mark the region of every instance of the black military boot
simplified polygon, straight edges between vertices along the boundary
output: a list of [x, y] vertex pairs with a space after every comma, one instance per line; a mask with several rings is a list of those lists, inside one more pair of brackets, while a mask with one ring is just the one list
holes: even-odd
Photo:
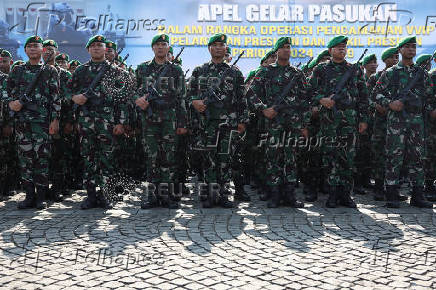
[[24, 200], [20, 202], [18, 202], [17, 208], [20, 209], [34, 208], [35, 206], [36, 197], [35, 194], [35, 188], [33, 183], [27, 183], [27, 181], [24, 185], [24, 189], [26, 193], [26, 196]]
[[428, 201], [432, 202], [436, 202], [436, 188], [433, 180], [426, 180], [425, 188], [426, 198]]
[[47, 186], [37, 186], [36, 189], [35, 204], [35, 208], [39, 210], [45, 209], [47, 208], [47, 204], [45, 201], [45, 197], [49, 189]]
[[150, 190], [150, 185], [149, 187], [146, 191], [147, 195], [147, 197], [146, 199], [143, 195], [141, 202], [141, 209], [149, 209], [154, 208], [159, 206], [159, 203], [155, 193], [156, 189], [157, 188], [153, 188], [153, 190]]
[[233, 208], [234, 205], [232, 201], [229, 200], [229, 197], [231, 194], [230, 190], [224, 185], [226, 184], [221, 184], [219, 198], [218, 203], [221, 207], [226, 208]]
[[412, 197], [410, 201], [410, 205], [415, 207], [424, 208], [433, 208], [433, 204], [425, 200], [424, 193], [424, 188], [419, 186], [413, 186]]
[[87, 197], [82, 201], [80, 206], [82, 210], [84, 210], [98, 207], [98, 204], [96, 194], [96, 189], [94, 185], [87, 185]]
[[340, 205], [349, 208], [357, 208], [357, 206], [353, 199], [351, 198], [350, 191], [345, 188], [345, 186], [339, 186], [337, 187], [338, 191], [338, 196], [339, 194], [338, 202]]
[[209, 186], [204, 186], [204, 185], [198, 187], [198, 191], [200, 196], [200, 200], [202, 201], [202, 207], [205, 208], [210, 208], [214, 207], [217, 197], [216, 198], [216, 193], [209, 188]]
[[386, 185], [386, 201], [385, 207], [392, 208], [399, 208], [400, 206], [398, 196], [399, 196], [398, 189], [399, 191], [399, 186], [395, 185]]
[[279, 186], [270, 186], [269, 191], [270, 189], [270, 199], [268, 200], [267, 207], [270, 208], [276, 208], [280, 206], [281, 199], [281, 195]]
[[305, 184], [304, 187], [303, 192], [305, 196], [305, 201], [310, 202], [314, 202], [316, 201], [318, 197], [318, 193], [315, 187], [311, 184]]
[[250, 196], [248, 194], [245, 190], [243, 184], [238, 182], [235, 182], [235, 191], [234, 198], [235, 200], [247, 202], [251, 200]]
[[304, 203], [296, 199], [295, 192], [295, 186], [292, 184], [288, 184], [284, 186], [283, 196], [283, 200], [285, 205], [288, 206], [295, 208], [302, 208], [304, 207]]
[[385, 194], [383, 180], [377, 179], [375, 180], [374, 195], [374, 200], [377, 201], [384, 201], [385, 199]]
[[329, 186], [329, 194], [328, 198], [326, 202], [326, 207], [329, 208], [335, 208], [337, 207], [338, 199], [337, 187], [333, 186]]

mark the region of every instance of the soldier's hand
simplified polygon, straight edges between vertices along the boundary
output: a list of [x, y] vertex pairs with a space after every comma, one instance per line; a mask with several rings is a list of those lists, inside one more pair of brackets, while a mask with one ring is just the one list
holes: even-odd
[[263, 114], [266, 118], [271, 119], [275, 118], [277, 114], [277, 112], [272, 108], [268, 108], [264, 110], [263, 109]]
[[121, 124], [116, 125], [113, 129], [113, 134], [117, 136], [124, 134], [124, 126]]
[[389, 105], [389, 106], [391, 110], [399, 112], [400, 111], [403, 109], [404, 105], [400, 100], [398, 100], [391, 102]]
[[327, 98], [321, 98], [320, 100], [320, 104], [325, 107], [329, 109], [330, 109], [335, 105], [335, 101], [333, 100], [329, 97]]
[[80, 105], [84, 105], [87, 101], [87, 99], [84, 94], [77, 94], [79, 95], [74, 95], [72, 98], [72, 100], [75, 104]]
[[238, 124], [237, 130], [239, 134], [245, 133], [244, 132], [246, 128], [246, 125], [243, 123], [239, 123], [241, 124]]
[[375, 107], [376, 109], [380, 114], [385, 115], [387, 111], [386, 108], [385, 108], [382, 106], [378, 104], [377, 103]]
[[359, 124], [359, 133], [361, 134], [366, 131], [366, 130], [368, 126], [368, 124], [363, 122], [362, 122], [360, 123]]
[[205, 105], [203, 100], [194, 100], [192, 103], [193, 107], [199, 112], [201, 113], [205, 111], [207, 106]]
[[69, 122], [68, 121], [65, 125], [63, 130], [64, 134], [69, 135], [73, 132], [73, 124]]
[[149, 105], [149, 103], [146, 98], [148, 95], [137, 99], [135, 102], [135, 104], [141, 108], [142, 110], [146, 110]]
[[22, 109], [22, 105], [19, 100], [17, 100], [9, 102], [9, 105], [10, 109], [16, 112], [18, 112]]
[[7, 137], [6, 138], [11, 136], [13, 131], [12, 127], [7, 125], [2, 128], [2, 133], [3, 137]]
[[301, 133], [305, 138], [306, 139], [310, 138], [309, 137], [309, 130], [307, 128], [303, 128], [302, 130], [301, 128]]
[[49, 133], [50, 135], [54, 135], [58, 134], [59, 130], [59, 121], [56, 119], [54, 119], [50, 124], [49, 129]]
[[177, 128], [176, 130], [176, 134], [179, 135], [184, 135], [188, 133], [186, 132], [188, 132], [186, 128]]
[[433, 121], [434, 120], [436, 119], [436, 109], [434, 110], [430, 113], [430, 116]]

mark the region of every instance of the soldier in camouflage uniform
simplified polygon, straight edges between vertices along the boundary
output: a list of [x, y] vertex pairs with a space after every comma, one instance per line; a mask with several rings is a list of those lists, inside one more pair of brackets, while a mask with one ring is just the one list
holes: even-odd
[[[322, 173], [320, 147], [316, 145], [316, 137], [318, 133], [320, 125], [319, 118], [319, 105], [315, 106], [311, 104], [311, 107], [308, 116], [310, 116], [310, 120], [308, 125], [309, 137], [309, 141], [306, 146], [297, 147], [297, 170], [300, 181], [304, 184], [303, 193], [307, 202], [313, 202], [317, 200], [318, 196], [318, 192], [323, 190], [324, 181], [325, 179]], [[311, 68], [312, 68], [321, 63], [327, 62], [331, 59], [327, 48], [318, 54], [311, 62]], [[310, 101], [312, 98], [312, 92], [309, 88], [307, 91]]]
[[[385, 199], [384, 178], [385, 180], [385, 151], [386, 129], [386, 110], [376, 103], [374, 99], [370, 98], [369, 102], [370, 104], [370, 109], [373, 114], [372, 132], [371, 139], [371, 168], [372, 176], [375, 180], [374, 193], [374, 200], [381, 201]], [[380, 76], [389, 68], [397, 64], [399, 59], [398, 50], [396, 47], [391, 47], [384, 50], [381, 57], [386, 66], [383, 70], [371, 75], [367, 82], [368, 90], [373, 98], [372, 92]], [[404, 200], [404, 195], [400, 197]]]
[[[224, 62], [226, 50], [227, 36], [223, 34], [216, 34], [209, 39], [208, 47], [212, 60], [194, 69], [191, 78], [187, 97], [191, 106], [199, 113], [199, 135], [195, 136], [194, 149], [199, 151], [194, 154], [202, 155], [205, 182], [209, 188], [200, 188], [200, 195], [204, 195], [207, 189], [207, 197], [203, 202], [203, 207], [208, 208], [218, 205], [228, 208], [234, 205], [229, 199], [230, 192], [229, 187], [232, 177], [232, 158], [239, 135], [243, 133], [248, 122], [248, 113], [246, 109], [246, 102], [243, 95], [243, 76], [239, 69]], [[239, 199], [241, 192], [239, 183], [235, 180], [236, 191], [234, 199]]]
[[81, 63], [77, 60], [71, 60], [69, 63], [69, 67], [68, 71], [69, 70], [72, 75], [74, 72]]
[[367, 128], [367, 121], [368, 93], [363, 76], [363, 71], [358, 68], [341, 90], [343, 98], [334, 102], [332, 91], [343, 75], [353, 66], [345, 60], [348, 37], [340, 35], [331, 39], [328, 44], [329, 53], [332, 59], [315, 67], [310, 78], [310, 85], [314, 95], [313, 101], [314, 105], [321, 104], [319, 140], [322, 154], [323, 170], [326, 170], [327, 180], [329, 187], [329, 197], [326, 204], [327, 207], [335, 207], [339, 204], [351, 208], [357, 207], [350, 195], [353, 187], [353, 175], [356, 137], [357, 133], [363, 133]]
[[[125, 89], [122, 84], [111, 78], [105, 76], [117, 75], [121, 75], [124, 71], [105, 60], [105, 38], [99, 34], [90, 38], [86, 46], [92, 59], [77, 68], [72, 77], [71, 88], [73, 96], [72, 100], [78, 107], [76, 119], [78, 119], [81, 137], [81, 155], [85, 158], [84, 167], [84, 181], [88, 195], [81, 205], [82, 210], [97, 207], [110, 208], [114, 207], [109, 198], [104, 195], [104, 189], [114, 172], [113, 162], [114, 136], [118, 136], [124, 134], [124, 124], [126, 121], [125, 105], [127, 97], [124, 95]], [[95, 77], [105, 66], [107, 70], [102, 79], [92, 92], [86, 92]], [[114, 89], [112, 85], [122, 88], [121, 92], [114, 93]], [[93, 105], [91, 98], [98, 99], [100, 103], [99, 105]], [[99, 192], [96, 191], [96, 187], [100, 188]]]
[[[426, 121], [425, 132], [426, 136], [425, 140], [426, 144], [426, 156], [424, 165], [425, 167], [425, 191], [427, 200], [432, 202], [436, 202], [436, 188], [434, 184], [436, 177], [436, 123], [434, 117], [430, 116]], [[428, 54], [423, 54], [418, 57], [415, 64], [423, 66], [425, 62], [428, 62], [427, 67], [422, 67], [428, 72], [431, 68], [431, 61], [429, 62], [427, 61], [434, 56]], [[433, 96], [436, 92], [436, 68], [429, 73], [432, 87], [434, 91]]]
[[[39, 63], [43, 50], [42, 44], [43, 40], [38, 36], [32, 36], [27, 39], [25, 45], [25, 51], [30, 60], [24, 65], [15, 66], [8, 79], [7, 88], [9, 107], [19, 117], [17, 120], [17, 130], [22, 183], [26, 192], [26, 199], [18, 204], [19, 209], [36, 207], [38, 209], [42, 209], [46, 207], [44, 200], [48, 190], [49, 184], [49, 176], [50, 135], [54, 135], [58, 133], [59, 129], [59, 117], [61, 107], [59, 93], [59, 81], [58, 74], [55, 68], [48, 65], [43, 67], [42, 73], [33, 92], [30, 96], [32, 104], [24, 103], [19, 99], [32, 81], [37, 73], [42, 69]], [[35, 111], [29, 109], [31, 105], [37, 106]]]
[[[295, 140], [307, 137], [307, 122], [304, 118], [309, 106], [305, 84], [305, 76], [297, 69], [289, 64], [291, 37], [280, 37], [276, 43], [274, 49], [277, 53], [277, 61], [269, 66], [263, 68], [257, 72], [247, 94], [249, 108], [263, 118], [267, 134], [262, 137], [261, 144], [266, 147], [266, 161], [267, 189], [270, 193], [270, 199], [267, 207], [276, 208], [282, 202], [286, 205], [299, 208], [304, 207], [303, 203], [297, 200], [295, 196], [295, 186], [297, 181]], [[290, 82], [293, 82], [289, 91], [283, 92]]]
[[55, 60], [56, 66], [62, 68], [64, 70], [68, 71], [69, 69], [69, 58], [68, 54], [63, 53], [59, 53], [61, 54], [56, 55]]
[[[174, 195], [174, 189], [176, 181], [176, 135], [182, 135], [187, 133], [186, 124], [186, 110], [182, 104], [185, 92], [185, 83], [183, 71], [180, 66], [167, 62], [167, 55], [169, 48], [169, 37], [165, 34], [159, 34], [152, 38], [152, 48], [155, 56], [152, 61], [144, 62], [137, 67], [136, 74], [137, 85], [138, 89], [134, 97], [136, 105], [143, 111], [141, 114], [144, 131], [144, 141], [147, 157], [147, 180], [154, 185], [149, 187], [148, 198], [142, 201], [141, 208], [145, 209], [160, 206], [166, 206], [170, 208], [178, 208], [178, 202]], [[152, 89], [152, 85], [157, 91], [153, 95], [149, 93]]]
[[50, 175], [52, 186], [46, 197], [48, 200], [58, 202], [63, 200], [63, 196], [66, 192], [66, 185], [69, 179], [67, 177], [67, 172], [71, 169], [69, 159], [70, 151], [68, 151], [68, 146], [70, 138], [68, 138], [71, 134], [73, 129], [72, 124], [72, 113], [70, 103], [70, 91], [68, 86], [71, 79], [71, 73], [54, 63], [57, 60], [65, 60], [66, 56], [64, 54], [60, 54], [54, 57], [58, 50], [58, 44], [53, 40], [45, 40], [43, 43], [43, 59], [47, 64], [55, 67], [58, 72], [59, 76], [60, 87], [59, 94], [61, 102], [60, 127], [61, 129], [59, 133], [53, 136], [53, 142], [51, 147], [52, 151], [49, 165]]
[[[371, 139], [373, 123], [373, 118], [374, 114], [372, 109], [369, 112], [368, 125], [368, 129], [361, 134], [359, 134], [358, 140], [356, 148], [355, 166], [354, 189], [354, 194], [366, 194], [365, 188], [370, 188], [371, 168], [370, 160], [371, 150]], [[365, 71], [364, 78], [366, 83], [371, 76], [375, 74], [378, 66], [377, 59], [375, 54], [371, 54], [363, 58], [362, 65]]]
[[[424, 119], [434, 108], [434, 96], [428, 74], [413, 63], [413, 59], [416, 54], [416, 36], [404, 38], [398, 45], [399, 51], [402, 56], [401, 62], [387, 70], [380, 78], [372, 93], [376, 103], [387, 109], [386, 163], [385, 179], [387, 207], [399, 208], [399, 201], [398, 196], [400, 172], [403, 162], [407, 157], [409, 166], [409, 175], [413, 184], [412, 196], [410, 204], [417, 207], [432, 208], [432, 204], [426, 201], [424, 197], [424, 182], [425, 178], [424, 171]], [[420, 74], [420, 81], [407, 94], [407, 99], [398, 100], [398, 93], [408, 85], [416, 74]]]

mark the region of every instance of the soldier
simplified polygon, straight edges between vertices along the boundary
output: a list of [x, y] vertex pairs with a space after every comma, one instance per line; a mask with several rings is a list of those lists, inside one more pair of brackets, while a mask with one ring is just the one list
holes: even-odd
[[72, 112], [70, 104], [70, 100], [71, 98], [68, 86], [71, 79], [71, 74], [69, 71], [62, 68], [57, 64], [55, 64], [55, 59], [61, 62], [65, 61], [65, 56], [61, 53], [54, 58], [58, 51], [58, 44], [53, 40], [45, 40], [43, 43], [43, 59], [46, 64], [55, 67], [59, 75], [59, 81], [60, 85], [59, 92], [59, 96], [61, 101], [60, 128], [62, 128], [59, 133], [53, 136], [53, 142], [51, 147], [52, 151], [49, 165], [50, 175], [52, 183], [52, 187], [46, 198], [51, 201], [59, 202], [63, 200], [63, 195], [66, 191], [66, 185], [69, 179], [67, 176], [67, 171], [71, 170], [70, 158], [67, 157], [72, 153], [68, 149], [69, 140], [68, 136], [71, 135], [73, 129], [72, 122]]
[[[303, 193], [307, 202], [313, 202], [317, 200], [318, 196], [318, 192], [322, 192], [324, 188], [325, 176], [324, 178], [321, 163], [321, 154], [319, 146], [312, 146], [312, 140], [316, 139], [320, 127], [319, 116], [319, 105], [315, 105], [311, 104], [311, 107], [308, 113], [309, 120], [310, 120], [308, 125], [309, 137], [310, 142], [305, 147], [298, 148], [297, 155], [297, 162], [298, 176], [300, 180], [304, 185], [303, 189]], [[329, 62], [330, 56], [328, 49], [325, 49], [318, 54], [310, 63], [311, 67], [312, 68], [321, 63]], [[308, 89], [308, 97], [312, 100], [312, 91]]]
[[[195, 146], [198, 150], [198, 155], [203, 155], [205, 181], [208, 186], [207, 198], [203, 202], [203, 207], [208, 208], [218, 205], [227, 208], [233, 207], [233, 203], [228, 198], [230, 193], [229, 186], [232, 176], [232, 155], [238, 134], [242, 134], [248, 121], [248, 114], [246, 110], [246, 104], [243, 94], [243, 84], [244, 80], [241, 72], [235, 66], [231, 66], [224, 61], [227, 44], [227, 36], [223, 34], [216, 34], [209, 38], [208, 48], [212, 60], [195, 68], [192, 74], [188, 91], [188, 99], [190, 104], [199, 114], [199, 134], [194, 142]], [[235, 199], [239, 199], [242, 193], [239, 182], [235, 181]], [[200, 192], [201, 196], [205, 192], [201, 188]], [[218, 98], [213, 97], [214, 93]]]
[[[78, 112], [76, 117], [80, 125], [81, 143], [81, 155], [85, 158], [84, 165], [84, 181], [88, 195], [81, 205], [81, 209], [86, 209], [98, 207], [109, 208], [113, 207], [111, 201], [103, 195], [103, 189], [114, 172], [113, 163], [113, 135], [118, 136], [124, 134], [125, 113], [124, 107], [119, 104], [126, 103], [119, 96], [112, 93], [110, 84], [112, 80], [105, 80], [105, 75], [119, 74], [123, 71], [114, 66], [105, 59], [106, 46], [104, 37], [99, 34], [90, 38], [86, 45], [86, 47], [91, 57], [91, 60], [78, 67], [72, 77], [71, 88], [73, 96], [72, 101], [78, 105]], [[92, 92], [87, 91], [93, 80], [103, 68], [106, 72], [101, 80], [96, 86]], [[100, 105], [94, 105], [93, 103], [97, 102], [94, 98], [98, 98]], [[100, 188], [99, 192], [96, 191], [96, 187]]]
[[106, 46], [106, 50], [105, 57], [107, 61], [112, 62], [117, 55], [117, 46], [115, 42], [108, 40], [107, 39]]
[[[371, 150], [371, 146], [370, 142], [371, 138], [373, 123], [373, 110], [370, 110], [369, 113], [368, 125], [369, 127], [364, 133], [360, 134], [358, 140], [356, 148], [355, 166], [354, 187], [354, 194], [366, 194], [364, 187], [365, 188], [370, 188], [371, 168], [370, 160]], [[366, 83], [372, 75], [376, 73], [378, 65], [377, 63], [377, 59], [375, 54], [371, 54], [363, 58], [362, 65], [365, 71], [364, 79]]]
[[[7, 103], [3, 100], [3, 96], [0, 96], [0, 160], [3, 160], [0, 164], [0, 201], [2, 201], [7, 194], [9, 190], [8, 171], [8, 166], [9, 164], [8, 159], [11, 159], [8, 156], [9, 138], [12, 133], [12, 128], [10, 124], [9, 117], [9, 111], [7, 108]], [[0, 71], [0, 79], [1, 91], [5, 90], [6, 88], [7, 79], [8, 75]], [[4, 51], [2, 51], [0, 56], [2, 56]], [[2, 63], [1, 57], [0, 58], [0, 63]]]
[[[436, 188], [434, 184], [436, 177], [436, 125], [435, 118], [432, 117], [426, 120], [425, 132], [426, 136], [425, 140], [426, 144], [426, 157], [424, 165], [425, 167], [425, 190], [426, 196], [428, 201], [435, 202], [436, 200]], [[415, 64], [423, 66], [423, 62], [424, 63], [434, 56], [429, 54], [423, 54], [418, 57]], [[436, 84], [436, 69], [434, 69], [429, 73], [431, 82], [434, 92], [433, 97], [436, 91], [435, 88]], [[428, 62], [428, 66], [423, 68], [428, 72], [431, 68], [431, 62]]]
[[[301, 208], [305, 205], [295, 198], [295, 187], [297, 180], [295, 158], [295, 146], [293, 140], [297, 140], [302, 136], [307, 138], [307, 132], [304, 114], [308, 109], [308, 102], [304, 75], [289, 63], [291, 42], [291, 37], [280, 37], [276, 43], [274, 49], [277, 53], [277, 61], [271, 65], [258, 71], [247, 93], [247, 97], [250, 108], [261, 116], [265, 121], [265, 127], [267, 131], [266, 139], [261, 141], [266, 148], [267, 174], [267, 185], [271, 198], [268, 202], [268, 207], [275, 208], [279, 206], [281, 202], [292, 207]], [[288, 85], [292, 86], [287, 90]]]
[[[371, 167], [372, 176], [375, 180], [374, 191], [374, 200], [379, 201], [383, 201], [385, 197], [384, 181], [385, 177], [385, 151], [386, 129], [386, 110], [381, 106], [377, 104], [373, 98], [372, 92], [380, 76], [389, 68], [397, 64], [399, 59], [398, 49], [395, 47], [391, 47], [384, 50], [381, 56], [382, 60], [385, 64], [385, 68], [377, 73], [370, 76], [367, 82], [368, 89], [371, 94], [371, 97], [369, 101], [370, 105], [370, 110], [374, 111], [371, 140]], [[408, 198], [401, 195], [401, 199]]]
[[[180, 66], [167, 62], [167, 56], [169, 48], [169, 36], [165, 34], [157, 34], [152, 40], [151, 44], [154, 54], [153, 60], [142, 63], [137, 67], [136, 75], [138, 90], [134, 97], [136, 105], [142, 110], [142, 122], [144, 130], [144, 143], [147, 155], [147, 177], [153, 188], [148, 193], [148, 198], [142, 201], [141, 208], [145, 209], [160, 206], [166, 206], [173, 209], [178, 207], [178, 203], [174, 195], [174, 187], [176, 179], [175, 175], [176, 167], [175, 161], [176, 141], [176, 135], [182, 135], [187, 133], [186, 124], [186, 110], [182, 105], [185, 92], [185, 83], [183, 71]], [[153, 92], [152, 85], [157, 91]]]
[[11, 65], [13, 64], [12, 56], [9, 51], [1, 49], [0, 50], [0, 72], [2, 72], [4, 74], [9, 74], [10, 72]]
[[[54, 135], [58, 133], [59, 129], [60, 100], [59, 95], [59, 81], [58, 74], [55, 68], [47, 65], [41, 66], [40, 62], [43, 51], [42, 38], [38, 36], [32, 36], [26, 39], [24, 48], [29, 60], [26, 64], [15, 66], [8, 79], [7, 88], [9, 107], [13, 111], [20, 117], [17, 124], [18, 141], [22, 183], [26, 193], [26, 199], [18, 204], [18, 209], [31, 208], [44, 209], [46, 206], [44, 199], [49, 187], [48, 168], [50, 149], [49, 134]], [[41, 73], [36, 85], [30, 97], [30, 101], [20, 99], [39, 72]]]
[[55, 57], [55, 59], [56, 65], [63, 69], [67, 71], [69, 70], [69, 56], [67, 54], [63, 53], [60, 54]]
[[352, 65], [345, 60], [348, 37], [341, 35], [331, 39], [327, 46], [332, 59], [315, 67], [310, 78], [310, 85], [314, 95], [313, 99], [314, 105], [321, 104], [320, 117], [320, 130], [318, 135], [321, 145], [323, 168], [326, 172], [327, 180], [329, 187], [329, 197], [325, 206], [335, 208], [338, 204], [355, 209], [356, 205], [350, 195], [353, 185], [353, 163], [355, 152], [356, 128], [361, 135], [367, 128], [367, 118], [368, 94], [362, 71], [358, 68], [350, 77], [340, 92], [343, 95], [341, 99], [334, 100], [332, 91], [344, 74], [351, 72]]
[[81, 63], [77, 60], [71, 60], [69, 63], [69, 70], [72, 75], [74, 72]]
[[[409, 175], [413, 184], [412, 197], [410, 201], [410, 205], [423, 208], [432, 208], [432, 204], [426, 201], [424, 197], [424, 128], [424, 119], [430, 110], [433, 116], [436, 115], [434, 110], [434, 96], [428, 74], [414, 64], [413, 59], [416, 54], [416, 36], [406, 38], [399, 42], [398, 48], [402, 58], [400, 63], [388, 69], [380, 78], [372, 94], [377, 104], [384, 107], [387, 111], [386, 161], [386, 167], [385, 178], [387, 207], [399, 208], [399, 200], [398, 196], [400, 171], [403, 164], [403, 160], [408, 159], [409, 169]], [[420, 78], [413, 88], [406, 92], [406, 99], [399, 99], [398, 94], [410, 84], [414, 85], [412, 79], [418, 76]]]

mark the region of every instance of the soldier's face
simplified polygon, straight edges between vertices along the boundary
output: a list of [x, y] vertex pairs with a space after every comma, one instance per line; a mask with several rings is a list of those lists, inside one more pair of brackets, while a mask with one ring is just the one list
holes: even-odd
[[390, 57], [386, 59], [384, 60], [386, 61], [384, 61], [387, 67], [391, 67], [395, 65], [399, 62], [399, 54], [397, 53], [395, 54], [394, 54]]
[[222, 42], [213, 42], [209, 47], [209, 51], [213, 59], [214, 58], [223, 58], [225, 57], [226, 49], [226, 44]]
[[65, 60], [59, 60], [55, 62], [62, 68], [68, 70], [68, 62]]
[[88, 48], [88, 50], [91, 56], [91, 58], [96, 59], [104, 59], [106, 50], [106, 46], [105, 43], [99, 42], [93, 42]]
[[377, 60], [371, 60], [371, 61], [367, 63], [364, 67], [367, 72], [372, 73], [376, 72], [378, 65], [376, 61]]
[[10, 57], [0, 57], [0, 71], [4, 73], [9, 74], [10, 71], [10, 67], [13, 62], [12, 61]]
[[47, 46], [43, 48], [43, 55], [42, 55], [44, 62], [45, 62], [49, 61], [50, 55], [52, 59], [56, 56], [57, 52], [57, 49], [55, 47], [49, 46]]
[[155, 43], [152, 48], [156, 58], [166, 58], [167, 55], [169, 50], [169, 46], [167, 42], [160, 41], [160, 42]]
[[289, 60], [291, 54], [290, 45], [291, 44], [284, 44], [282, 47], [277, 50], [277, 59], [280, 60]]
[[43, 51], [43, 48], [41, 43], [29, 43], [25, 48], [25, 52], [29, 59], [40, 59]]
[[329, 49], [329, 53], [333, 59], [340, 60], [346, 59], [345, 58], [347, 52], [347, 48], [346, 43], [341, 43]]
[[107, 48], [106, 51], [105, 56], [108, 61], [113, 61], [113, 60], [115, 57], [115, 50], [112, 48]]
[[412, 59], [416, 54], [416, 43], [408, 43], [404, 45], [400, 48], [400, 53], [402, 56], [402, 58], [408, 59]]
[[69, 70], [71, 73], [74, 73], [75, 69], [76, 71], [77, 66], [75, 65], [70, 65]]

